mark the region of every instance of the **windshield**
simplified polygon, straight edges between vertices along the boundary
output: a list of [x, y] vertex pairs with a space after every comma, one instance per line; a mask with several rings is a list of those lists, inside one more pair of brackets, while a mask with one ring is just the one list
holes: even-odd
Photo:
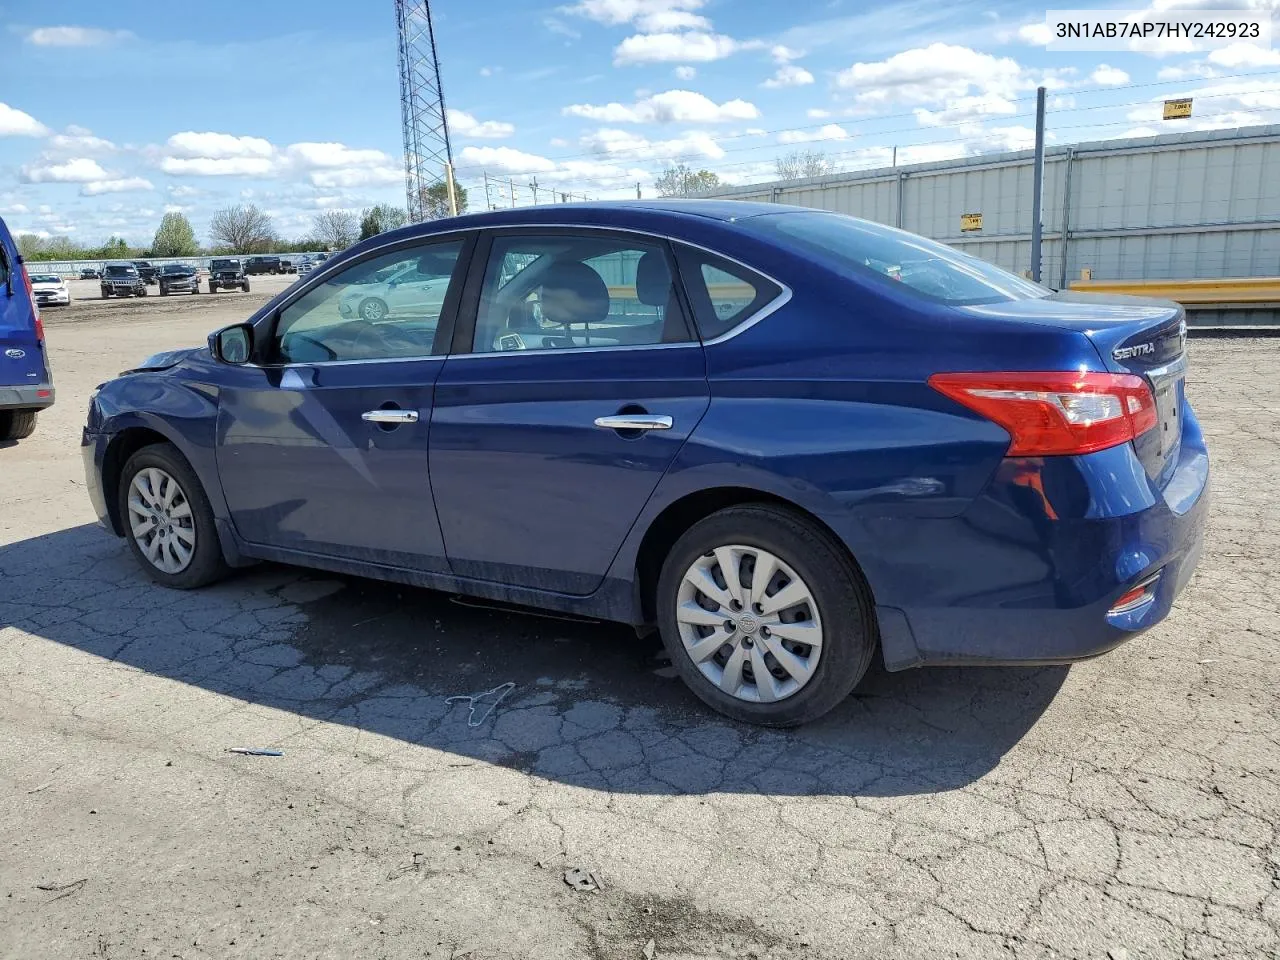
[[210, 263], [210, 270], [223, 269], [238, 269], [240, 264], [238, 260], [227, 260], [215, 260]]
[[35, 275], [30, 278], [33, 284], [46, 283], [61, 283], [61, 278], [56, 275]]
[[193, 268], [183, 265], [167, 265], [162, 268], [162, 272], [165, 274], [187, 274], [193, 272]]
[[762, 215], [741, 222], [747, 227], [798, 249], [834, 269], [876, 278], [882, 282], [897, 283], [930, 300], [955, 305], [965, 305], [1042, 298], [1051, 294], [1048, 289], [941, 243], [883, 225], [838, 214], [816, 211]]
[[105, 273], [109, 277], [137, 277], [137, 271], [134, 267], [130, 266], [111, 265], [106, 267]]

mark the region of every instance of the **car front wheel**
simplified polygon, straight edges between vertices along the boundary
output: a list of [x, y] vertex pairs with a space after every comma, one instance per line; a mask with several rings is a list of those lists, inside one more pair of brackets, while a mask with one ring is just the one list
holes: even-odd
[[221, 551], [210, 504], [193, 470], [175, 446], [165, 443], [142, 448], [127, 461], [120, 478], [118, 508], [125, 535], [135, 556], [149, 575], [162, 585], [179, 589], [189, 589], [207, 585], [222, 577], [227, 569]]
[[855, 563], [831, 533], [791, 511], [763, 504], [734, 507], [717, 512], [694, 525], [673, 545], [658, 580], [657, 611], [661, 636], [677, 670], [696, 695], [719, 712], [739, 721], [775, 727], [795, 726], [820, 717], [844, 700], [866, 673], [875, 649], [877, 633], [871, 593]]

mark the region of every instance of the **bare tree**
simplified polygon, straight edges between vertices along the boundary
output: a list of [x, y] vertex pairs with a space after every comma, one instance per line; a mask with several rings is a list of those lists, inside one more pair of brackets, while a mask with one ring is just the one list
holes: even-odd
[[360, 221], [355, 213], [347, 210], [328, 210], [316, 216], [314, 220], [313, 235], [330, 249], [344, 249], [356, 242], [360, 234]]
[[226, 248], [235, 253], [253, 253], [268, 251], [275, 240], [274, 226], [270, 216], [252, 204], [226, 207], [216, 212], [211, 219], [209, 230], [212, 246]]
[[684, 163], [674, 165], [668, 164], [661, 176], [656, 179], [655, 185], [660, 197], [679, 197], [713, 189], [721, 184], [717, 173], [704, 169], [695, 171]]
[[821, 176], [836, 172], [837, 164], [824, 153], [814, 150], [796, 150], [775, 159], [777, 175], [779, 179], [790, 180]]

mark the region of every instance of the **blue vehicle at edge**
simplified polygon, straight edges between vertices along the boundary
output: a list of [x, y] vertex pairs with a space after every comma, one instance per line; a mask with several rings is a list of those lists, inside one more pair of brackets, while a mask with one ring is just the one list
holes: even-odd
[[472, 215], [396, 230], [356, 245], [202, 348], [156, 356], [95, 392], [82, 442], [95, 511], [161, 584], [193, 588], [262, 558], [658, 628], [681, 676], [704, 702], [739, 720], [785, 727], [819, 717], [851, 693], [878, 649], [890, 671], [928, 664], [1061, 663], [1101, 654], [1163, 619], [1196, 566], [1207, 511], [1208, 454], [1185, 391], [1186, 319], [1176, 303], [1054, 293], [938, 243], [844, 215], [769, 204], [667, 200], [538, 207]]
[[55, 394], [38, 307], [27, 270], [5, 223], [0, 218], [0, 443], [27, 438], [35, 430], [38, 412], [54, 404]]

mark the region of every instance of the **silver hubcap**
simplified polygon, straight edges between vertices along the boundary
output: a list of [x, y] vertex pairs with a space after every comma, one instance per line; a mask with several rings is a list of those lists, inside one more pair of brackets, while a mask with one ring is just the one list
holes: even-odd
[[172, 574], [180, 573], [188, 567], [193, 557], [196, 543], [194, 520], [188, 499], [176, 480], [163, 469], [148, 466], [135, 474], [129, 488], [128, 505], [130, 526], [133, 538], [148, 561], [161, 571]]
[[697, 559], [687, 571], [680, 585], [676, 607], [677, 624], [685, 651], [704, 676], [726, 693], [744, 701], [766, 703], [792, 696], [808, 683], [817, 668], [824, 638], [818, 607], [810, 589], [793, 569], [772, 553], [756, 547], [727, 544]]
[[382, 303], [376, 300], [370, 300], [365, 302], [361, 310], [361, 313], [364, 319], [372, 321], [381, 320], [385, 313], [385, 309]]

